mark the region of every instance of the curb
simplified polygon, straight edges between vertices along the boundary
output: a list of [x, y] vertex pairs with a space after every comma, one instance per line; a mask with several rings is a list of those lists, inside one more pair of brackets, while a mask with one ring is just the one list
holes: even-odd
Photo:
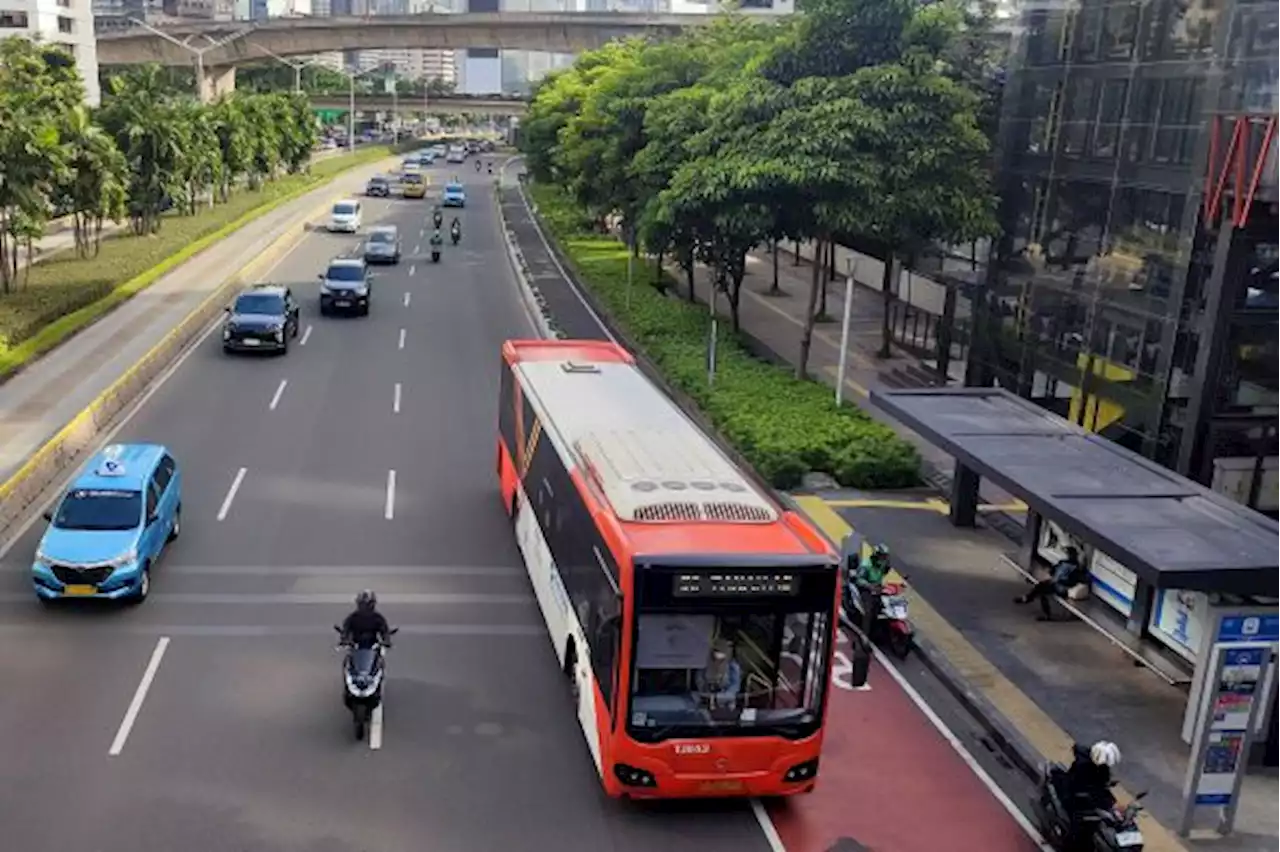
[[494, 198], [498, 213], [498, 224], [503, 236], [507, 257], [517, 282], [517, 291], [541, 339], [557, 339], [562, 336], [554, 329], [544, 301], [533, 284], [526, 262], [516, 242], [514, 234], [508, 226], [503, 207], [501, 186], [499, 181], [494, 188]]
[[[253, 258], [232, 273], [158, 342], [38, 449], [0, 488], [0, 542], [8, 542], [15, 531], [28, 521], [31, 508], [42, 503], [51, 484], [95, 447], [99, 436], [113, 425], [119, 415], [141, 396], [158, 376], [178, 357], [200, 338], [221, 312], [222, 305], [230, 292], [289, 250], [308, 233], [310, 221], [332, 204], [334, 196], [326, 193], [324, 202], [313, 207], [302, 217], [289, 223], [280, 235]], [[322, 183], [281, 202], [279, 206], [326, 187]], [[376, 160], [352, 167], [375, 166], [383, 161]], [[329, 183], [342, 177], [345, 172], [334, 176]]]

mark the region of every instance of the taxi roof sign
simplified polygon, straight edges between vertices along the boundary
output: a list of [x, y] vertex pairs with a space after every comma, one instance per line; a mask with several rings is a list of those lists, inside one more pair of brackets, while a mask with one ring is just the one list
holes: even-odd
[[125, 465], [119, 460], [123, 452], [123, 447], [119, 445], [111, 445], [104, 449], [102, 462], [96, 472], [98, 476], [111, 477], [125, 476], [126, 472]]

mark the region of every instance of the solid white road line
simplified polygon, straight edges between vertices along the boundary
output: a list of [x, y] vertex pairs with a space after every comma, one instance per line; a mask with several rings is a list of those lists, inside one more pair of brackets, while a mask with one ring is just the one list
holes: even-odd
[[1035, 827], [964, 746], [958, 738], [880, 649], [872, 645], [872, 650], [876, 659], [980, 781], [984, 784], [992, 795], [1027, 834], [1042, 852], [1053, 852]]
[[282, 379], [275, 392], [269, 404], [269, 410], [274, 411], [277, 407], [286, 388], [288, 383], [288, 379]]
[[402, 328], [399, 330], [398, 347], [400, 349], [404, 349], [405, 345], [406, 333], [406, 329]]
[[772, 852], [787, 852], [786, 848], [764, 806], [759, 799], [754, 798], [749, 801], [752, 812]]
[[222, 503], [217, 515], [217, 520], [222, 521], [226, 518], [235, 497], [247, 472], [246, 468], [240, 467]]
[[[383, 705], [380, 703], [372, 712], [370, 723], [369, 738], [369, 746], [371, 750], [380, 750], [383, 742], [384, 716]], [[385, 685], [383, 691], [383, 701], [385, 701]]]
[[405, 291], [403, 299], [403, 306], [408, 307], [411, 300], [411, 292]]
[[411, 265], [409, 269], [409, 273], [408, 273], [410, 277], [414, 277], [416, 270], [416, 265]]
[[396, 471], [393, 469], [388, 472], [386, 491], [386, 496], [384, 514], [385, 519], [392, 520], [394, 516], [396, 477]]
[[313, 329], [312, 325], [309, 324], [305, 329], [299, 341], [299, 346], [305, 346], [310, 338]]
[[400, 383], [395, 383], [394, 387], [393, 406], [393, 413], [400, 414], [401, 408], [402, 387]]
[[121, 753], [135, 723], [170, 641], [169, 636], [161, 636], [158, 641], [119, 728], [109, 750], [109, 756], [116, 756]]

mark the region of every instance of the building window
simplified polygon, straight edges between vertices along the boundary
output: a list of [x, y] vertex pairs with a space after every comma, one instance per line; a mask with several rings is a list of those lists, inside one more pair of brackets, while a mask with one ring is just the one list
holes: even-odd
[[1154, 4], [1143, 45], [1143, 57], [1150, 60], [1184, 60], [1208, 57], [1211, 53], [1214, 33], [1223, 4], [1220, 0], [1173, 0], [1169, 2]]
[[1234, 324], [1229, 333], [1227, 353], [1219, 386], [1224, 394], [1222, 405], [1229, 411], [1244, 411], [1257, 414], [1274, 414], [1280, 404], [1280, 393], [1278, 389], [1278, 366], [1280, 355], [1278, 348], [1276, 323]]
[[1116, 156], [1122, 118], [1128, 86], [1127, 80], [1106, 80], [1102, 86], [1102, 92], [1100, 96], [1092, 150], [1093, 157], [1112, 158]]
[[1127, 60], [1132, 57], [1136, 39], [1139, 14], [1137, 5], [1130, 3], [1111, 6], [1107, 8], [1103, 23], [1101, 55], [1104, 60]]
[[64, 34], [73, 34], [74, 30], [74, 20], [68, 17], [58, 16], [57, 20], [58, 32]]
[[26, 29], [28, 26], [28, 14], [24, 11], [14, 11], [0, 10], [0, 29]]
[[1203, 128], [1202, 111], [1204, 78], [1166, 79], [1163, 88], [1159, 113], [1159, 126], [1156, 132], [1152, 159], [1159, 164], [1188, 165], [1193, 157], [1196, 138]]
[[71, 0], [57, 0], [57, 6], [61, 8], [70, 9], [72, 5]]

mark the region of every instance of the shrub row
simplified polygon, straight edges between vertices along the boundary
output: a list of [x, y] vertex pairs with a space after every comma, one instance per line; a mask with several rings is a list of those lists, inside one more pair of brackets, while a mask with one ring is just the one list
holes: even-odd
[[920, 457], [913, 446], [854, 406], [836, 407], [832, 390], [815, 382], [797, 379], [791, 371], [755, 358], [724, 324], [717, 345], [717, 367], [714, 385], [707, 385], [707, 318], [705, 309], [659, 293], [656, 288], [636, 282], [627, 296], [627, 247], [619, 241], [590, 231], [590, 223], [558, 187], [538, 184], [530, 188], [541, 221], [570, 260], [582, 282], [672, 383], [695, 400], [725, 438], [734, 444], [764, 478], [780, 489], [796, 488], [805, 472], [825, 472], [847, 488], [886, 489], [910, 487], [919, 484]]
[[25, 284], [17, 284], [18, 290], [0, 297], [0, 354], [18, 346], [58, 319], [105, 298], [117, 288], [150, 269], [197, 240], [215, 232], [251, 212], [325, 182], [346, 169], [387, 157], [391, 151], [385, 147], [332, 157], [315, 164], [310, 173], [284, 177], [255, 190], [236, 191], [226, 203], [201, 210], [193, 216], [167, 215], [162, 230], [156, 235], [137, 236], [126, 230], [104, 237], [98, 255], [81, 259], [70, 248], [32, 266]]

